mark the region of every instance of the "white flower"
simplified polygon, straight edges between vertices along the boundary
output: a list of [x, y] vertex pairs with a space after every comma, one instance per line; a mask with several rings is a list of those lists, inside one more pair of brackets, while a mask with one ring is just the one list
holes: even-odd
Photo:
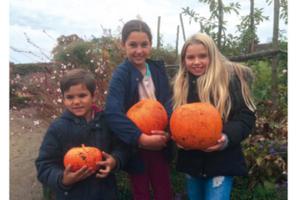
[[39, 120], [35, 120], [34, 122], [33, 120], [34, 126], [38, 126], [40, 123], [40, 121]]
[[56, 115], [52, 115], [51, 118], [54, 119], [58, 117]]

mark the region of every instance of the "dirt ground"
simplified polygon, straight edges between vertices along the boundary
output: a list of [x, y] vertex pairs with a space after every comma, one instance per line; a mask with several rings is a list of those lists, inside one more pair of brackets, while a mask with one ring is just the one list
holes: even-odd
[[32, 108], [24, 108], [20, 110], [16, 109], [10, 110], [10, 171], [10, 200], [43, 200], [42, 186], [38, 181], [36, 177], [36, 171], [35, 167], [34, 162], [38, 154], [38, 151], [45, 132], [48, 126], [48, 123], [40, 119], [36, 115], [36, 111]]

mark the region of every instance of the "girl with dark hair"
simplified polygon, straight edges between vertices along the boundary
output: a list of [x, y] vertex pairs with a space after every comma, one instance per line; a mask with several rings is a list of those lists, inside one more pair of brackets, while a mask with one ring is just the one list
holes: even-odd
[[155, 200], [168, 200], [172, 199], [171, 186], [169, 172], [170, 174], [168, 159], [170, 160], [171, 141], [165, 132], [160, 130], [153, 130], [152, 135], [148, 135], [140, 131], [132, 121], [127, 118], [126, 113], [128, 109], [140, 100], [145, 98], [158, 100], [164, 106], [170, 116], [172, 108], [171, 103], [171, 93], [166, 72], [162, 61], [156, 61], [148, 59], [151, 50], [152, 42], [152, 35], [150, 29], [147, 24], [139, 20], [131, 20], [125, 24], [122, 30], [122, 45], [126, 53], [127, 58], [123, 63], [118, 66], [114, 72], [110, 84], [106, 104], [105, 112], [108, 124], [113, 131], [119, 138], [132, 147], [132, 153], [127, 170], [132, 187], [134, 199], [143, 200], [151, 200], [150, 186], [152, 189]]

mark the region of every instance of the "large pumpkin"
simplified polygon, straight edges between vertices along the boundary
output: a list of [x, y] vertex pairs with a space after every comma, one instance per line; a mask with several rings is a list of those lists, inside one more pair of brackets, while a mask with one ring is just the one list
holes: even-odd
[[96, 163], [102, 160], [102, 155], [101, 151], [97, 148], [95, 147], [91, 147], [82, 145], [82, 147], [74, 147], [72, 148], [65, 154], [64, 159], [64, 165], [65, 167], [70, 164], [71, 164], [71, 171], [74, 172], [85, 166], [85, 165], [94, 170], [97, 170]]
[[188, 149], [192, 149], [201, 150], [211, 146], [217, 144], [217, 140], [221, 138], [222, 126], [222, 119], [220, 114], [215, 107], [208, 103], [202, 103], [192, 103], [183, 105], [174, 110], [171, 116], [170, 123], [170, 129], [172, 134], [172, 138], [175, 142], [183, 147]]
[[168, 116], [166, 111], [164, 107], [158, 101], [150, 99], [142, 99], [142, 100], [133, 105], [127, 112], [127, 117], [133, 121], [134, 123], [141, 131], [142, 132], [146, 134], [151, 134], [151, 130], [164, 130], [166, 127], [168, 123]]

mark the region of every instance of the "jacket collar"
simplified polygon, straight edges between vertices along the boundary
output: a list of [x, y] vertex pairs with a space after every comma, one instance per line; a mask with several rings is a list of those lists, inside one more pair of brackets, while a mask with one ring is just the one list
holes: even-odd
[[[152, 77], [153, 82], [156, 89], [155, 92], [155, 93], [158, 98], [159, 91], [157, 90], [161, 88], [159, 86], [158, 88], [159, 77], [161, 72], [158, 71], [158, 67], [163, 66], [164, 66], [164, 62], [159, 60], [156, 60], [146, 59], [146, 61], [149, 65], [149, 67]], [[128, 58], [126, 58], [124, 62], [124, 65], [128, 66], [131, 73], [131, 77], [130, 83], [131, 81], [131, 86], [130, 91], [135, 91], [137, 88], [138, 83], [143, 79], [143, 76], [141, 72], [130, 62]]]

